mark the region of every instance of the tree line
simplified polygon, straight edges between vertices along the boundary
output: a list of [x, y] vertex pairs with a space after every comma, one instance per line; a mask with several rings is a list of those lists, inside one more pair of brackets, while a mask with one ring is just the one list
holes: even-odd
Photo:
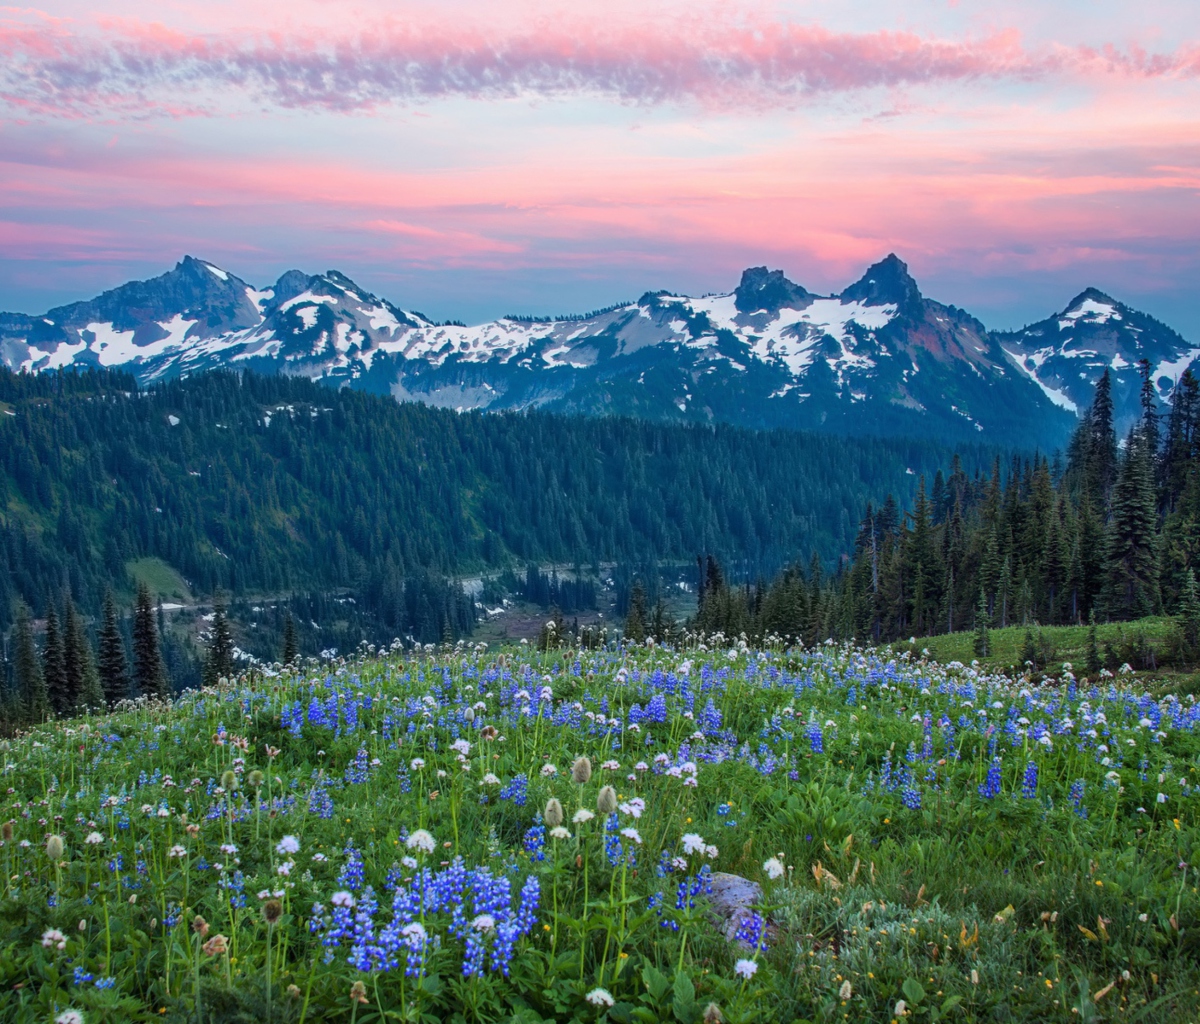
[[1164, 415], [1158, 409], [1147, 362], [1142, 363], [1141, 418], [1119, 443], [1114, 431], [1110, 374], [1105, 374], [1063, 457], [1041, 455], [994, 462], [990, 473], [969, 475], [956, 457], [946, 475], [939, 469], [929, 489], [921, 478], [913, 504], [905, 511], [891, 495], [880, 507], [868, 502], [851, 553], [829, 574], [815, 554], [808, 566], [793, 564], [768, 583], [729, 587], [715, 558], [700, 561], [700, 606], [692, 628], [705, 632], [775, 634], [813, 640], [849, 638], [878, 642], [996, 626], [1127, 621], [1150, 615], [1177, 615], [1187, 622], [1200, 618], [1195, 596], [1195, 572], [1200, 543], [1200, 384], [1189, 369], [1176, 384]]

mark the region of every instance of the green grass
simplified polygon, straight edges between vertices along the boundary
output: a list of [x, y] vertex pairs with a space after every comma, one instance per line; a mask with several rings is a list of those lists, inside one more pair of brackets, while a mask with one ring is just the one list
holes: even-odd
[[166, 599], [175, 599], [185, 603], [191, 603], [192, 597], [190, 589], [180, 573], [165, 561], [154, 557], [146, 557], [126, 562], [126, 571], [136, 585], [145, 582], [151, 593]]
[[[1022, 666], [1027, 629], [1031, 629], [1036, 643], [1041, 633], [1049, 642], [1053, 655], [1050, 667], [1057, 671], [1063, 662], [1070, 663], [1076, 672], [1082, 674], [1085, 669], [1088, 626], [1044, 626], [1030, 625], [988, 630], [993, 653], [980, 661], [987, 666], [1004, 669]], [[1107, 644], [1119, 653], [1126, 643], [1140, 633], [1161, 652], [1168, 648], [1176, 623], [1171, 617], [1148, 617], [1131, 622], [1097, 623], [1097, 637], [1102, 657]], [[974, 652], [975, 635], [972, 630], [919, 638], [914, 643], [893, 645], [900, 650], [912, 650], [915, 654], [926, 648], [931, 657], [941, 662], [959, 661], [968, 664], [977, 657]]]
[[[7, 787], [0, 813], [14, 828], [0, 849], [0, 987], [4, 1022], [42, 1023], [71, 1008], [99, 1020], [198, 1022], [590, 1022], [700, 1024], [711, 1002], [729, 1024], [864, 1021], [1194, 1022], [1200, 1012], [1200, 903], [1193, 866], [1200, 853], [1200, 715], [1187, 697], [1147, 695], [1136, 678], [1041, 685], [852, 648], [746, 650], [723, 641], [712, 650], [620, 647], [574, 652], [458, 645], [248, 677], [164, 706], [139, 705], [81, 722], [49, 723], [0, 750]], [[705, 891], [709, 870], [739, 874], [763, 886], [757, 912], [770, 922], [765, 949], [730, 944], [713, 924]], [[554, 798], [566, 812], [557, 838], [543, 819]], [[619, 802], [614, 829], [607, 827], [608, 784]], [[417, 955], [417, 926], [439, 942]], [[51, 862], [47, 833], [64, 841]]]

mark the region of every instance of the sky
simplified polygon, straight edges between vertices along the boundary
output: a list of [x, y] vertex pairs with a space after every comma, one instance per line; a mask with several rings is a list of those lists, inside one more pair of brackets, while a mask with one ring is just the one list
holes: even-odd
[[224, 0], [65, 0], [32, 7], [0, 7], [0, 308], [33, 313], [168, 269], [186, 253], [206, 259], [261, 287], [291, 267], [314, 273], [335, 268], [402, 307], [472, 323], [502, 315], [582, 312], [663, 288], [694, 295], [733, 289], [744, 267], [767, 264], [817, 293], [840, 290], [890, 251], [905, 260], [927, 296], [966, 308], [992, 327], [1010, 328], [1044, 318], [1093, 285], [1200, 340], [1200, 7], [1188, 0], [821, 0], [811, 2], [462, 0], [368, 2]]

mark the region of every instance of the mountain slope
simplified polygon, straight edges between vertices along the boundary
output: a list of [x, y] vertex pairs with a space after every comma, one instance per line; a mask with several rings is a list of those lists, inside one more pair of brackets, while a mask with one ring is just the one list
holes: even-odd
[[1140, 361], [1145, 358], [1151, 365], [1151, 378], [1159, 399], [1165, 403], [1180, 376], [1200, 355], [1200, 347], [1193, 346], [1169, 327], [1091, 287], [1073, 299], [1062, 312], [1016, 332], [995, 335], [1000, 344], [1018, 366], [1034, 380], [1056, 404], [1074, 413], [1090, 405], [1096, 379], [1108, 368], [1113, 378], [1114, 412], [1119, 427], [1127, 429], [1139, 415]]
[[373, 295], [336, 271], [314, 276], [291, 270], [262, 291], [205, 261], [187, 257], [167, 274], [50, 311], [42, 317], [0, 313], [0, 363], [34, 371], [82, 365], [125, 368], [144, 384], [218, 367], [245, 367], [268, 373], [287, 373], [453, 409], [543, 409], [596, 415], [623, 414], [658, 420], [817, 429], [850, 434], [902, 434], [1052, 448], [1062, 444], [1105, 364], [1118, 373], [1118, 411], [1136, 407], [1135, 361], [1147, 353], [1166, 382], [1198, 353], [1165, 326], [1098, 293], [1086, 293], [1059, 316], [1012, 334], [994, 334], [963, 310], [927, 299], [900, 259], [890, 255], [837, 295], [819, 296], [766, 267], [747, 269], [734, 292], [695, 298], [659, 291], [585, 316], [549, 319], [507, 317], [480, 325], [440, 324]]

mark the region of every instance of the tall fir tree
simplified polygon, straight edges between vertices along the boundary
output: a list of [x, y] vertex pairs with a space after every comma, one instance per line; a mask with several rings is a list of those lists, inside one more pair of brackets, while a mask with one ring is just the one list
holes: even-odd
[[285, 622], [282, 657], [282, 664], [291, 665], [295, 663], [299, 655], [297, 635], [294, 618], [289, 610], [286, 617]]
[[1107, 509], [1110, 494], [1115, 484], [1118, 469], [1117, 446], [1113, 415], [1110, 371], [1106, 368], [1097, 386], [1091, 409], [1085, 420], [1087, 434], [1084, 467], [1087, 492], [1099, 509]]
[[[640, 643], [646, 638], [646, 620], [647, 614], [645, 590], [641, 581], [637, 580], [633, 585], [630, 600], [630, 604], [624, 626], [624, 635], [626, 639]], [[719, 592], [716, 587], [711, 584], [706, 584], [710, 600]]]
[[135, 688], [141, 696], [165, 700], [170, 698], [170, 689], [162, 659], [158, 630], [155, 620], [155, 612], [148, 586], [144, 581], [139, 583], [135, 606], [133, 628], [134, 680]]
[[105, 696], [85, 626], [72, 603], [68, 600], [66, 618], [66, 646], [68, 661], [68, 673], [74, 688], [74, 707], [81, 711], [101, 711], [105, 705]]
[[1158, 608], [1158, 564], [1155, 544], [1157, 517], [1153, 480], [1153, 455], [1139, 430], [1130, 432], [1116, 485], [1113, 490], [1112, 517], [1109, 534], [1105, 607], [1111, 618], [1130, 619], [1153, 614]]
[[56, 716], [64, 717], [70, 714], [74, 706], [67, 677], [66, 656], [63, 635], [55, 609], [50, 605], [47, 612], [46, 629], [43, 651], [43, 674], [51, 708]]
[[66, 595], [63, 624], [63, 639], [65, 670], [69, 697], [69, 706], [72, 711], [78, 709], [83, 688], [85, 671], [82, 656], [87, 649], [85, 637], [82, 648], [78, 642], [83, 633], [79, 615], [70, 594]]
[[992, 653], [989, 629], [989, 619], [986, 595], [981, 586], [979, 594], [979, 600], [976, 610], [975, 631], [973, 645], [975, 657], [981, 659], [989, 657]]
[[130, 696], [127, 658], [124, 641], [119, 625], [114, 598], [111, 592], [106, 592], [102, 615], [102, 623], [98, 639], [99, 643], [98, 670], [106, 704], [111, 707]]
[[214, 608], [204, 672], [204, 684], [210, 686], [219, 684], [220, 679], [231, 677], [234, 671], [234, 641], [228, 620], [224, 594], [218, 590], [214, 596]]
[[47, 718], [51, 710], [50, 702], [33, 634], [32, 625], [27, 607], [22, 603], [18, 609], [14, 663], [17, 686], [20, 694], [23, 718], [26, 722], [40, 723]]

